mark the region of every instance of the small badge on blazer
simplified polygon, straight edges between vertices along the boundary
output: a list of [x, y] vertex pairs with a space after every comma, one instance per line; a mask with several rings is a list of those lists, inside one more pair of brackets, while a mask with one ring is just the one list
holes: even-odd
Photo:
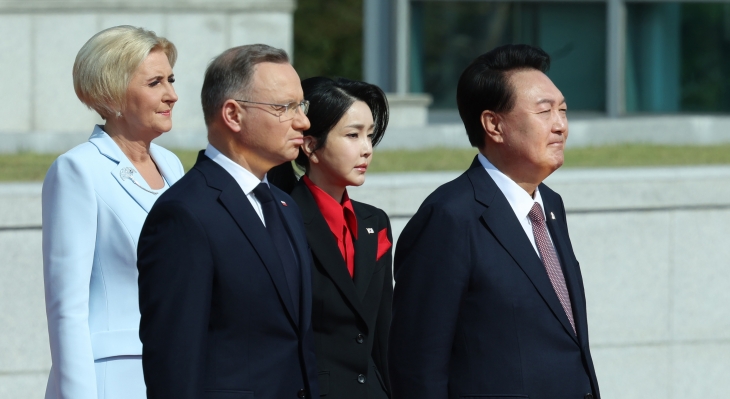
[[288, 206], [286, 202], [284, 201], [280, 201], [282, 205], [286, 207], [287, 206]]
[[374, 234], [374, 232], [373, 228], [366, 228], [366, 230], [368, 233], [369, 234]]
[[555, 216], [552, 211], [551, 213], [550, 211], [551, 219], [555, 220]]
[[131, 180], [131, 182], [143, 190], [152, 194], [157, 195], [160, 194], [156, 191], [152, 191], [144, 187], [137, 182], [134, 177], [135, 170], [130, 167], [125, 167], [120, 170], [120, 177], [122, 181]]

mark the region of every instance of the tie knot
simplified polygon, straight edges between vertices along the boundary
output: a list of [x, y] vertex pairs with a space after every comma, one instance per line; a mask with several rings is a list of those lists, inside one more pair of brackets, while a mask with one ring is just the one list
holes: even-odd
[[539, 203], [535, 202], [528, 214], [529, 217], [532, 222], [543, 223], [544, 223], [545, 219], [542, 209]]
[[263, 203], [269, 202], [273, 200], [273, 196], [269, 187], [267, 184], [262, 182], [253, 190], [253, 192], [259, 201]]

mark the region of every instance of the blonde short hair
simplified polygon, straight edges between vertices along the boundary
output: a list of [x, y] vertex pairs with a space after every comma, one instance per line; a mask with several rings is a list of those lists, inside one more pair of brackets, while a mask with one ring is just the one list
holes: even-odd
[[174, 66], [177, 56], [177, 51], [173, 43], [162, 37], [158, 37], [154, 32], [140, 28], [127, 25], [123, 25], [106, 29], [96, 34], [84, 44], [78, 53], [73, 68], [73, 79], [74, 89], [81, 102], [97, 112], [103, 118], [118, 115], [126, 101], [126, 91], [131, 79], [139, 65], [144, 61], [151, 51], [161, 51], [166, 55], [171, 66]]

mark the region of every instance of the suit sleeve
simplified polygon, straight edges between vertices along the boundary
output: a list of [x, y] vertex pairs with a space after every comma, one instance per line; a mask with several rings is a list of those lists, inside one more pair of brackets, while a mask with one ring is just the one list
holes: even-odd
[[[392, 314], [393, 290], [392, 265], [392, 258], [393, 246], [378, 260], [378, 268], [382, 266], [385, 268], [384, 278], [382, 282], [383, 286], [376, 324], [376, 336], [373, 348], [373, 358], [380, 373], [389, 392], [391, 389], [390, 385], [389, 370], [387, 359], [388, 351], [388, 340]], [[381, 221], [385, 223], [385, 228], [387, 228], [387, 236], [391, 243], [393, 243], [392, 231], [389, 219], [382, 210]]]
[[213, 280], [213, 264], [207, 235], [201, 223], [188, 209], [177, 203], [165, 202], [154, 205], [143, 227], [138, 248], [140, 323], [140, 338], [143, 344], [143, 367], [148, 399], [165, 398], [190, 399], [203, 397], [203, 384], [206, 349], [206, 340]]
[[389, 353], [390, 379], [393, 399], [443, 399], [448, 397], [448, 381], [450, 357], [461, 300], [467, 289], [470, 275], [469, 242], [467, 235], [468, 227], [444, 210], [426, 206], [420, 209], [407, 225], [399, 239], [395, 257], [395, 283]]
[[43, 260], [46, 309], [52, 361], [52, 377], [57, 383], [53, 397], [68, 399], [88, 399], [97, 398], [96, 377], [89, 325], [89, 288], [94, 256], [97, 226], [97, 207], [95, 190], [89, 172], [70, 155], [63, 155], [56, 160], [47, 173], [42, 189]]

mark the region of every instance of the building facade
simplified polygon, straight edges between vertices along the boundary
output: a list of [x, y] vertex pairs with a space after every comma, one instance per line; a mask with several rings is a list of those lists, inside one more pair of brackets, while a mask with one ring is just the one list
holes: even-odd
[[[565, 95], [571, 111], [597, 116], [652, 115], [684, 113], [703, 114], [724, 114], [730, 112], [730, 2], [726, 1], [585, 0], [535, 1], [367, 0], [372, 11], [366, 14], [366, 45], [370, 34], [370, 47], [366, 46], [365, 75], [394, 91], [430, 94], [433, 98], [432, 110], [455, 110], [455, 88], [460, 73], [476, 56], [502, 44], [525, 43], [540, 46], [552, 56], [552, 65], [549, 75]], [[391, 12], [390, 29], [381, 29], [382, 14], [384, 9]], [[380, 64], [373, 63], [373, 57], [383, 60]], [[383, 63], [390, 65], [390, 69], [383, 69]]]
[[174, 69], [177, 81], [175, 85], [179, 98], [173, 117], [176, 135], [163, 136], [160, 142], [175, 147], [203, 147], [206, 141], [200, 97], [205, 68], [211, 59], [227, 48], [242, 44], [265, 43], [285, 50], [291, 55], [293, 44], [293, 30], [292, 15], [296, 4], [295, 0], [86, 0], [65, 1], [43, 0], [0, 0], [0, 140], [0, 153], [21, 151], [60, 152], [86, 140], [91, 133], [94, 124], [101, 121], [98, 115], [86, 108], [75, 96], [72, 81], [72, 66], [79, 48], [95, 33], [106, 28], [123, 24], [143, 27], [171, 40], [178, 48], [178, 59]]

